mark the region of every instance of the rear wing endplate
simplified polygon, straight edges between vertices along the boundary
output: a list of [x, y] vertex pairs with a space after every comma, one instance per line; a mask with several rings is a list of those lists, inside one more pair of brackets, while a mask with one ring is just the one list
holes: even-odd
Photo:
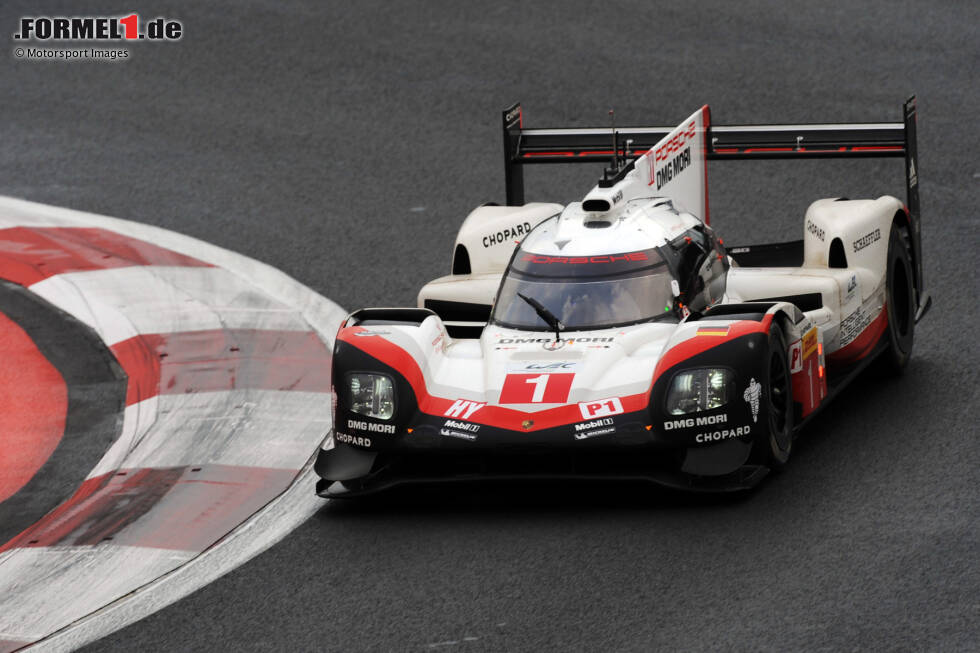
[[[913, 95], [903, 104], [903, 122], [778, 125], [710, 125], [707, 130], [707, 160], [855, 158], [905, 157], [906, 203], [910, 218], [918, 288], [922, 288], [920, 247], [921, 235], [917, 173], [918, 169], [916, 141], [916, 101]], [[674, 130], [673, 126], [616, 128], [614, 135], [609, 128], [528, 129], [523, 126], [522, 106], [518, 103], [503, 112], [504, 157], [507, 205], [525, 204], [523, 168], [527, 164], [608, 162], [614, 154], [612, 143], [616, 143], [616, 155], [631, 160], [643, 154]]]

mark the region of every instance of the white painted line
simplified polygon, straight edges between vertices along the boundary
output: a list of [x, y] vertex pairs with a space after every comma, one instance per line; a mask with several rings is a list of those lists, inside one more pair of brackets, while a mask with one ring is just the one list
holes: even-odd
[[304, 464], [312, 451], [311, 444], [320, 442], [331, 427], [330, 395], [325, 393], [261, 390], [233, 390], [235, 391], [164, 395], [153, 399], [157, 406], [157, 423], [124, 460], [127, 467], [170, 467], [211, 464], [290, 469], [298, 469]]
[[167, 267], [151, 266], [120, 268], [61, 274], [32, 285], [30, 290], [91, 326], [108, 346], [141, 334], [241, 328], [277, 330], [310, 331], [310, 326], [297, 310], [260, 291], [251, 283], [227, 270], [205, 267]]
[[86, 478], [92, 478], [109, 473], [119, 468], [126, 457], [137, 445], [154, 424], [156, 418], [159, 395], [143, 401], [126, 407], [124, 412], [122, 433]]
[[[196, 552], [123, 546], [108, 543], [91, 546], [17, 548], [0, 553], [0, 596], [17, 596], [17, 601], [5, 601], [0, 621], [0, 638], [22, 641], [38, 639], [92, 612], [93, 607], [104, 605], [126, 595], [135, 587], [147, 584], [193, 558]], [[102, 573], [109, 568], [114, 573]]]

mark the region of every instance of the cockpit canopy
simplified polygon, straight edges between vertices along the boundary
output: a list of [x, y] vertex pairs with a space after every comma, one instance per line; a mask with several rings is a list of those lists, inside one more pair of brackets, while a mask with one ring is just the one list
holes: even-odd
[[656, 248], [615, 254], [584, 256], [557, 256], [538, 254], [519, 248], [504, 279], [490, 321], [504, 327], [532, 330], [546, 330], [550, 328], [529, 303], [518, 295], [523, 295], [540, 303], [562, 322], [565, 330], [587, 330], [608, 328], [655, 320], [676, 319], [672, 311], [674, 300], [671, 287], [672, 275], [668, 265]]
[[[722, 298], [729, 264], [723, 247], [708, 227], [699, 222], [656, 248], [646, 241], [646, 248], [607, 254], [581, 254], [581, 249], [548, 247], [549, 253], [530, 251], [527, 244], [537, 242], [535, 249], [541, 248], [540, 239], [528, 238], [518, 247], [504, 276], [490, 320], [503, 327], [531, 330], [550, 330], [549, 321], [533, 305], [536, 301], [561, 322], [563, 330], [596, 330], [653, 321], [679, 321], [686, 309], [699, 312]], [[556, 235], [554, 229], [555, 216], [534, 230]], [[674, 216], [677, 210], [666, 206]], [[565, 255], [563, 249], [575, 252]]]

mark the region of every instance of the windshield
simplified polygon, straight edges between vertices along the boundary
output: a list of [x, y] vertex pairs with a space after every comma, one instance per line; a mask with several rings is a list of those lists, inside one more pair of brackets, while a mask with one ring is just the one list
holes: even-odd
[[492, 321], [504, 327], [534, 330], [548, 330], [548, 324], [521, 295], [536, 300], [560, 320], [564, 330], [584, 330], [608, 328], [658, 319], [673, 318], [672, 308], [671, 275], [666, 263], [655, 249], [620, 254], [585, 257], [555, 257], [518, 251], [504, 280], [495, 305]]

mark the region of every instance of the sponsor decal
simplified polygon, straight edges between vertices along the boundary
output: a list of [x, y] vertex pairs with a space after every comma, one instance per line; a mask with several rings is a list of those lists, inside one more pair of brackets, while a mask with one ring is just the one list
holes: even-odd
[[818, 341], [817, 332], [817, 328], [813, 327], [805, 334], [802, 339], [803, 359], [807, 359], [814, 353], [817, 351]]
[[522, 117], [522, 109], [519, 105], [505, 115], [505, 123], [510, 127], [515, 120], [520, 120]]
[[753, 422], [757, 422], [757, 417], [758, 417], [762, 387], [753, 377], [743, 393], [743, 399], [749, 404], [752, 414]]
[[349, 429], [378, 433], [391, 434], [395, 433], [396, 428], [394, 424], [386, 424], [348, 419], [347, 425]]
[[481, 425], [464, 422], [453, 420], [446, 420], [443, 426], [446, 428], [461, 430], [466, 431], [471, 433], [475, 433], [479, 431]]
[[495, 245], [507, 243], [518, 236], [526, 235], [531, 230], [531, 226], [529, 222], [524, 222], [513, 227], [504, 229], [500, 231], [483, 236], [482, 243], [485, 248], [489, 248]]
[[656, 163], [667, 161], [672, 154], [680, 150], [691, 140], [696, 136], [696, 121], [692, 120], [685, 129], [681, 130], [670, 139], [661, 145], [654, 153]]
[[529, 371], [570, 372], [576, 369], [580, 365], [580, 361], [518, 361], [512, 362], [508, 365], [508, 371]]
[[825, 231], [810, 220], [807, 220], [806, 227], [806, 231], [818, 238], [821, 242], [825, 242]]
[[739, 437], [750, 434], [752, 428], [748, 425], [729, 429], [700, 433], [695, 436], [695, 442], [702, 443], [714, 442], [735, 437]]
[[871, 317], [863, 308], [859, 307], [841, 322], [839, 337], [840, 341], [840, 346], [843, 347], [855, 339], [871, 322]]
[[612, 198], [612, 204], [616, 204], [617, 202], [621, 201], [623, 197], [623, 192], [621, 188]]
[[603, 428], [586, 432], [577, 432], [573, 435], [576, 440], [582, 440], [598, 436], [611, 434], [615, 432], [615, 427], [606, 427], [608, 428]]
[[514, 338], [501, 338], [498, 342], [499, 345], [512, 344], [532, 344], [555, 345], [552, 349], [559, 349], [566, 345], [570, 346], [579, 343], [610, 343], [614, 341], [614, 337], [585, 337], [565, 339], [563, 338], [556, 340], [552, 337], [518, 337]]
[[431, 343], [432, 347], [436, 350], [440, 349], [440, 345], [445, 345], [444, 338], [445, 340], [445, 333], [441, 331], [436, 336]]
[[501, 404], [554, 403], [566, 403], [575, 374], [567, 373], [522, 374], [518, 373], [506, 375], [499, 399]]
[[374, 336], [391, 335], [391, 331], [377, 330], [366, 330], [353, 333], [356, 336], [364, 336], [362, 337]]
[[522, 262], [538, 264], [569, 264], [569, 265], [614, 263], [622, 261], [633, 262], [642, 262], [650, 260], [644, 251], [637, 251], [619, 254], [576, 257], [552, 256], [527, 253], [521, 258]]
[[846, 292], [846, 297], [845, 301], [850, 300], [853, 296], [854, 292], [857, 287], [857, 283], [856, 276], [852, 274], [848, 282]]
[[696, 334], [698, 336], [710, 336], [727, 337], [729, 333], [730, 325], [725, 325], [723, 326], [698, 327]]
[[467, 420], [474, 414], [486, 405], [486, 403], [464, 400], [457, 400], [444, 412], [444, 416], [449, 417], [459, 418]]
[[730, 254], [734, 254], [747, 253], [751, 251], [751, 247], [735, 247], [728, 250]]
[[803, 367], [802, 362], [803, 364], [802, 347], [801, 340], [798, 340], [792, 344], [789, 349], [790, 359], [790, 373], [794, 374], [802, 371]]
[[661, 168], [656, 170], [655, 174], [656, 180], [656, 187], [658, 191], [686, 169], [691, 164], [691, 154], [690, 147], [687, 147]]
[[702, 416], [673, 420], [668, 420], [664, 422], [664, 430], [671, 430], [687, 428], [698, 426], [712, 425], [727, 422], [728, 418], [727, 414], [718, 414], [716, 415]]
[[880, 229], [876, 229], [871, 232], [854, 241], [853, 244], [853, 249], [855, 253], [862, 250], [881, 239]]
[[915, 159], [911, 157], [909, 161], [908, 180], [908, 185], [910, 188], [917, 185], [917, 175], [915, 167]]
[[587, 422], [575, 424], [574, 427], [575, 431], [578, 432], [593, 430], [599, 428], [613, 425], [613, 418], [602, 418]]
[[366, 437], [356, 436], [339, 432], [335, 432], [335, 439], [337, 442], [355, 445], [365, 447], [370, 447], [372, 443], [371, 439]]
[[440, 435], [462, 439], [469, 441], [474, 441], [478, 438], [475, 434], [467, 432], [452, 430], [453, 429], [442, 428], [440, 431]]
[[583, 418], [590, 419], [601, 417], [610, 416], [623, 413], [624, 409], [621, 400], [617, 397], [604, 399], [586, 402], [580, 402], [578, 405]]

